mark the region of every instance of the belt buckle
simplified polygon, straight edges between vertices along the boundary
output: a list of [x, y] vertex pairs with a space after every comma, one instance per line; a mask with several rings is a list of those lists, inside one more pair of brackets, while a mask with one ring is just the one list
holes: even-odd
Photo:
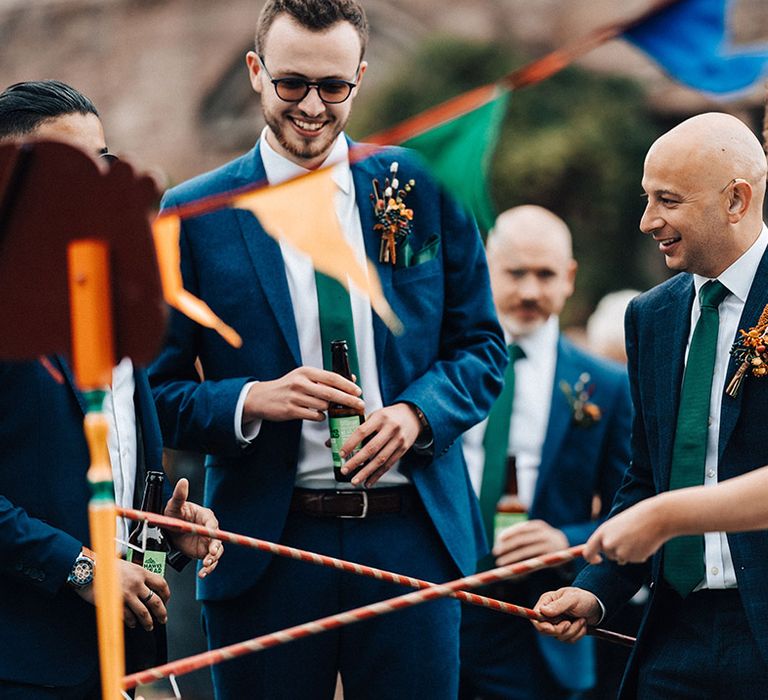
[[340, 515], [336, 517], [347, 519], [359, 519], [367, 517], [369, 504], [367, 491], [363, 490], [358, 492], [342, 491], [337, 491], [336, 493], [345, 497], [349, 495], [361, 497], [361, 504], [362, 506], [361, 513], [357, 515]]

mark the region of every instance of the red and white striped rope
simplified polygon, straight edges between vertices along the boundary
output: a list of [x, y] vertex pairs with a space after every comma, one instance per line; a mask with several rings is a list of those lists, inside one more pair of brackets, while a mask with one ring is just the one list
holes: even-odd
[[[580, 556], [584, 546], [578, 546], [461, 578], [444, 584], [436, 585], [383, 601], [306, 623], [152, 668], [124, 677], [123, 688], [130, 689], [142, 683], [149, 683], [172, 675], [179, 676], [228, 660], [351, 624], [437, 599], [449, 597], [463, 588], [473, 588], [525, 574], [544, 568], [562, 565]], [[119, 509], [122, 514], [131, 517], [138, 512], [125, 509]], [[157, 524], [166, 525], [153, 515], [151, 521]], [[243, 536], [233, 535], [238, 539]]]

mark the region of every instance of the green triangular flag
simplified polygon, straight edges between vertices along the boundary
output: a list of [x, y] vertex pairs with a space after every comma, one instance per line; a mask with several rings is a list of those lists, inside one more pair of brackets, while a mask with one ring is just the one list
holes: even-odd
[[488, 177], [490, 161], [498, 136], [509, 98], [509, 90], [500, 90], [495, 97], [477, 108], [403, 142], [403, 146], [414, 149], [422, 155], [440, 182], [461, 202], [473, 212], [481, 229], [486, 232], [493, 226], [496, 215], [488, 190]]

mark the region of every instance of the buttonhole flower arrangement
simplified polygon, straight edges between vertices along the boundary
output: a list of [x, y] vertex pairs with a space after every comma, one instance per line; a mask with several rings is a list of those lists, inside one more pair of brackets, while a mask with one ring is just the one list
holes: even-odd
[[572, 411], [572, 419], [575, 425], [581, 428], [588, 428], [601, 420], [602, 413], [598, 405], [589, 400], [595, 389], [594, 384], [590, 384], [591, 378], [590, 373], [582, 372], [573, 387], [566, 381], [562, 379], [559, 385]]
[[401, 188], [401, 184], [398, 178], [398, 162], [393, 162], [390, 167], [390, 177], [385, 178], [382, 189], [378, 178], [372, 181], [373, 191], [370, 196], [376, 221], [374, 229], [380, 236], [381, 241], [380, 245], [379, 262], [396, 265], [398, 251], [403, 245], [412, 231], [413, 210], [407, 207], [405, 201], [408, 194], [415, 186], [415, 180], [411, 179]]

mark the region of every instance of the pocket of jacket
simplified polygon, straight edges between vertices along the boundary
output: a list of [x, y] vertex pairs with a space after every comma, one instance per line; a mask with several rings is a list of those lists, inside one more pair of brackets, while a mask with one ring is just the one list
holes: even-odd
[[409, 266], [413, 267], [429, 261], [437, 257], [439, 251], [440, 241], [440, 236], [437, 234], [433, 234], [426, 242], [422, 248], [412, 256]]

